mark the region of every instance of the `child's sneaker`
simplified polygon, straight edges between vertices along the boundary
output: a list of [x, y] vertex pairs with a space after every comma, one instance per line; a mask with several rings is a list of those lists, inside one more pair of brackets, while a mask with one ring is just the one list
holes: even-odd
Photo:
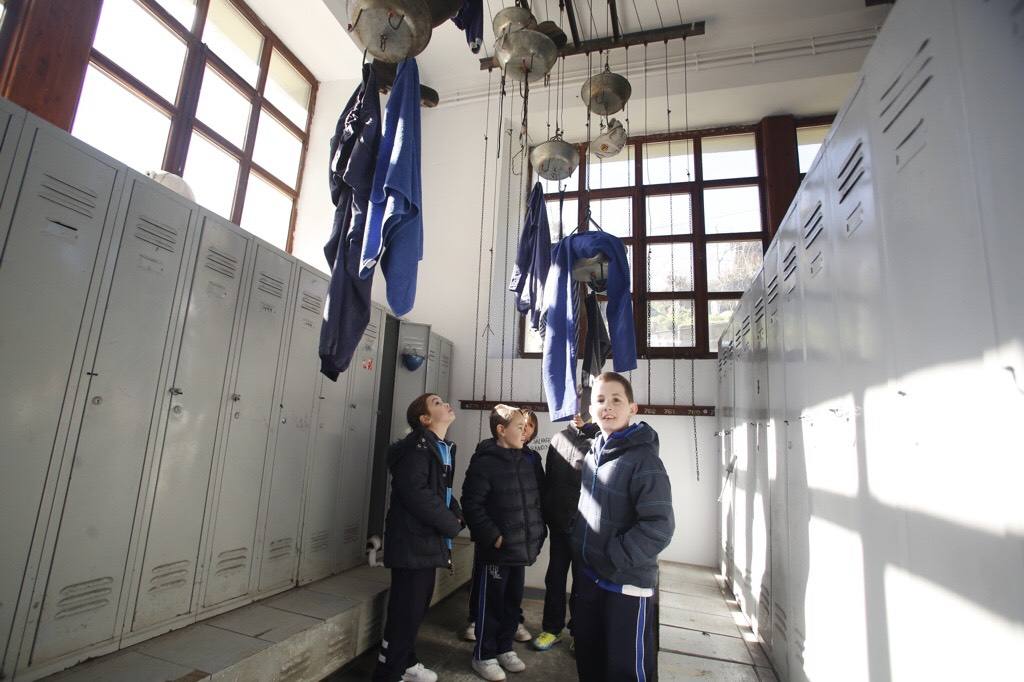
[[462, 638], [466, 641], [476, 641], [475, 628], [475, 623], [470, 622], [467, 627], [463, 633]]
[[499, 665], [497, 659], [492, 659], [480, 660], [472, 659], [472, 668], [482, 678], [491, 682], [500, 682], [507, 679], [504, 671]]
[[522, 642], [527, 642], [533, 639], [532, 635], [525, 627], [522, 623], [519, 623], [515, 632], [514, 637], [515, 641]]
[[534, 648], [539, 651], [546, 651], [550, 649], [562, 639], [561, 634], [555, 634], [544, 631], [534, 639], [532, 643]]
[[437, 682], [438, 678], [436, 673], [424, 667], [422, 663], [417, 664], [405, 670], [402, 678], [403, 682]]
[[526, 665], [518, 656], [514, 651], [510, 651], [497, 655], [497, 662], [501, 667], [510, 672], [521, 672], [526, 669]]

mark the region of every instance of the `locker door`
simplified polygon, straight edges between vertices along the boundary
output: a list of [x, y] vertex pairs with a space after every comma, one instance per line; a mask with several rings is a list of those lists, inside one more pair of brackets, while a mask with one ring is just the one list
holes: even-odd
[[[358, 347], [350, 372], [348, 404], [345, 415], [344, 455], [341, 472], [341, 480], [337, 495], [338, 509], [335, 521], [340, 532], [338, 571], [356, 566], [363, 561], [371, 471], [374, 448], [374, 437], [378, 411], [377, 405], [380, 357], [384, 324], [384, 310], [375, 306], [372, 311], [370, 321]], [[403, 410], [402, 423], [406, 423]]]
[[[11, 177], [12, 167], [15, 162], [15, 154], [25, 120], [25, 111], [6, 100], [0, 99], [0, 197], [7, 197], [6, 192], [10, 191], [13, 197], [18, 190], [20, 183], [20, 177], [14, 177], [8, 186], [8, 181]], [[10, 226], [9, 218], [10, 212], [13, 208], [13, 201], [0, 201], [0, 254], [2, 254]]]
[[209, 607], [246, 594], [249, 587], [264, 465], [272, 418], [279, 356], [287, 311], [286, 295], [292, 275], [293, 261], [267, 246], [259, 243], [250, 287], [242, 341], [231, 400], [229, 425], [214, 511], [210, 518], [213, 528], [206, 569], [206, 589], [203, 605]]
[[439, 371], [436, 391], [441, 393], [442, 397], [447, 401], [452, 401], [451, 390], [451, 373], [453, 357], [453, 343], [446, 339], [442, 339], [441, 348], [441, 352], [439, 360]]
[[118, 617], [126, 566], [141, 483], [155, 445], [154, 410], [164, 403], [160, 391], [171, 348], [171, 327], [184, 252], [194, 205], [140, 177], [133, 182], [106, 309], [96, 316], [101, 327], [67, 489], [32, 658], [34, 665], [116, 637], [119, 633]]
[[[93, 275], [99, 252], [106, 249], [110, 232], [105, 230], [117, 169], [46, 132], [35, 130], [27, 134], [31, 155], [20, 192], [7, 198], [16, 202], [0, 267], [0, 381], [4, 389], [0, 404], [0, 452], [6, 453], [0, 460], [0, 559], [0, 646], [7, 645], [54, 448], [62, 445], [56, 440], [70, 418], [70, 409], [64, 409], [66, 397], [74, 396], [81, 367], [88, 325], [82, 327], [87, 308], [94, 305], [100, 277]], [[5, 674], [15, 662], [5, 658]]]
[[733, 518], [734, 534], [732, 540], [733, 560], [730, 576], [733, 582], [733, 589], [742, 608], [749, 617], [753, 596], [750, 589], [749, 559], [751, 525], [749, 516], [753, 482], [751, 464], [752, 439], [750, 410], [752, 399], [752, 377], [750, 357], [751, 339], [751, 309], [749, 297], [743, 296], [733, 316], [737, 324], [736, 335], [733, 342], [735, 363], [735, 425], [733, 431]]
[[158, 467], [138, 588], [132, 632], [193, 612], [192, 597], [215, 450], [224, 414], [230, 350], [240, 318], [239, 303], [242, 272], [249, 240], [217, 218], [205, 214], [172, 389], [173, 393], [166, 415], [167, 427]]
[[751, 521], [750, 575], [751, 593], [756, 600], [756, 608], [752, 608], [750, 614], [754, 632], [762, 639], [770, 638], [770, 573], [769, 492], [767, 430], [768, 386], [766, 355], [766, 328], [763, 272], [759, 272], [753, 281], [749, 290], [752, 302], [751, 357], [752, 397], [750, 415], [753, 445], [750, 466], [752, 474], [752, 487], [749, 494], [750, 506], [748, 517]]
[[[395, 387], [393, 405], [391, 440], [397, 440], [405, 436], [410, 430], [406, 421], [406, 411], [410, 402], [426, 391], [427, 374], [429, 367], [428, 355], [430, 331], [430, 325], [413, 323], [402, 320], [400, 325], [396, 364]], [[417, 367], [412, 367], [407, 360], [403, 362], [403, 357], [421, 357], [425, 360]]]
[[317, 350], [320, 325], [328, 281], [313, 271], [302, 268], [299, 275], [299, 283], [288, 352], [280, 424], [277, 430], [276, 446], [267, 452], [273, 459], [268, 507], [259, 575], [259, 591], [266, 591], [294, 582], [298, 556], [298, 542], [314, 405], [317, 400], [318, 355]]
[[442, 339], [438, 334], [431, 332], [429, 336], [429, 345], [426, 366], [427, 364], [425, 387], [425, 392], [438, 393], [438, 389], [440, 369], [440, 363]]
[[721, 408], [719, 419], [722, 447], [720, 467], [722, 482], [720, 509], [720, 526], [722, 537], [721, 574], [726, 577], [732, 576], [733, 554], [733, 541], [735, 532], [733, 499], [735, 485], [734, 470], [734, 458], [735, 394], [733, 349], [736, 320], [735, 315], [720, 336], [718, 353], [722, 364], [721, 395]]

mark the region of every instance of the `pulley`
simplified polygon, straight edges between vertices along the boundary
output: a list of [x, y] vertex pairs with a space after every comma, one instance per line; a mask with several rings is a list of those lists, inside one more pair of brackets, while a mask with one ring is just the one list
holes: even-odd
[[357, 46], [365, 50], [377, 60], [395, 63], [420, 54], [429, 43], [432, 31], [432, 16], [426, 0], [347, 0], [349, 22], [345, 29]]
[[578, 166], [579, 155], [576, 148], [563, 140], [560, 133], [556, 133], [551, 139], [536, 146], [530, 153], [530, 164], [540, 177], [550, 181], [561, 181], [571, 176]]
[[631, 85], [625, 77], [610, 71], [607, 62], [604, 71], [587, 79], [581, 90], [581, 98], [590, 111], [601, 116], [605, 116], [617, 113], [624, 108], [631, 95]]
[[607, 158], [615, 156], [623, 149], [627, 141], [627, 133], [622, 124], [616, 119], [610, 119], [605, 132], [598, 136], [593, 143], [593, 153], [600, 158]]

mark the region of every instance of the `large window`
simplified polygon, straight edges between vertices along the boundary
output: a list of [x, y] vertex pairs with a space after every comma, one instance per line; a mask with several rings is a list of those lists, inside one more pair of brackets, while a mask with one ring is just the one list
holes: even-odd
[[[543, 180], [553, 241], [559, 239], [560, 200], [563, 235], [573, 230], [596, 230], [587, 215], [602, 229], [623, 239], [631, 269], [638, 352], [642, 357], [715, 357], [717, 341], [744, 291], [761, 265], [763, 252], [770, 238], [764, 216], [757, 130], [752, 126], [630, 139], [626, 148], [613, 159], [586, 159], [584, 146], [579, 147], [583, 164], [574, 176], [560, 184]], [[531, 356], [541, 351], [540, 336], [521, 326], [523, 355]]]
[[202, 205], [281, 248], [289, 250], [316, 88], [315, 79], [241, 0], [104, 0], [72, 133], [142, 172], [161, 169], [183, 175]]

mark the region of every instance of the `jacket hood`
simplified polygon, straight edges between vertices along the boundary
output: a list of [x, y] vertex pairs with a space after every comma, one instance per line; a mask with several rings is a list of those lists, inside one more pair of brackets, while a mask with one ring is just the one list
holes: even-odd
[[[387, 463], [389, 468], [393, 467], [403, 456], [416, 449], [427, 451], [440, 459], [440, 454], [437, 444], [440, 439], [431, 431], [419, 428], [412, 431], [404, 437], [390, 445], [387, 455]], [[446, 440], [453, 454], [455, 450], [455, 444]]]
[[657, 449], [659, 442], [657, 432], [645, 422], [641, 421], [633, 424], [621, 431], [616, 432], [606, 439], [599, 437], [594, 446], [596, 451], [600, 454], [600, 463], [604, 464], [615, 459], [628, 449], [645, 446]]

